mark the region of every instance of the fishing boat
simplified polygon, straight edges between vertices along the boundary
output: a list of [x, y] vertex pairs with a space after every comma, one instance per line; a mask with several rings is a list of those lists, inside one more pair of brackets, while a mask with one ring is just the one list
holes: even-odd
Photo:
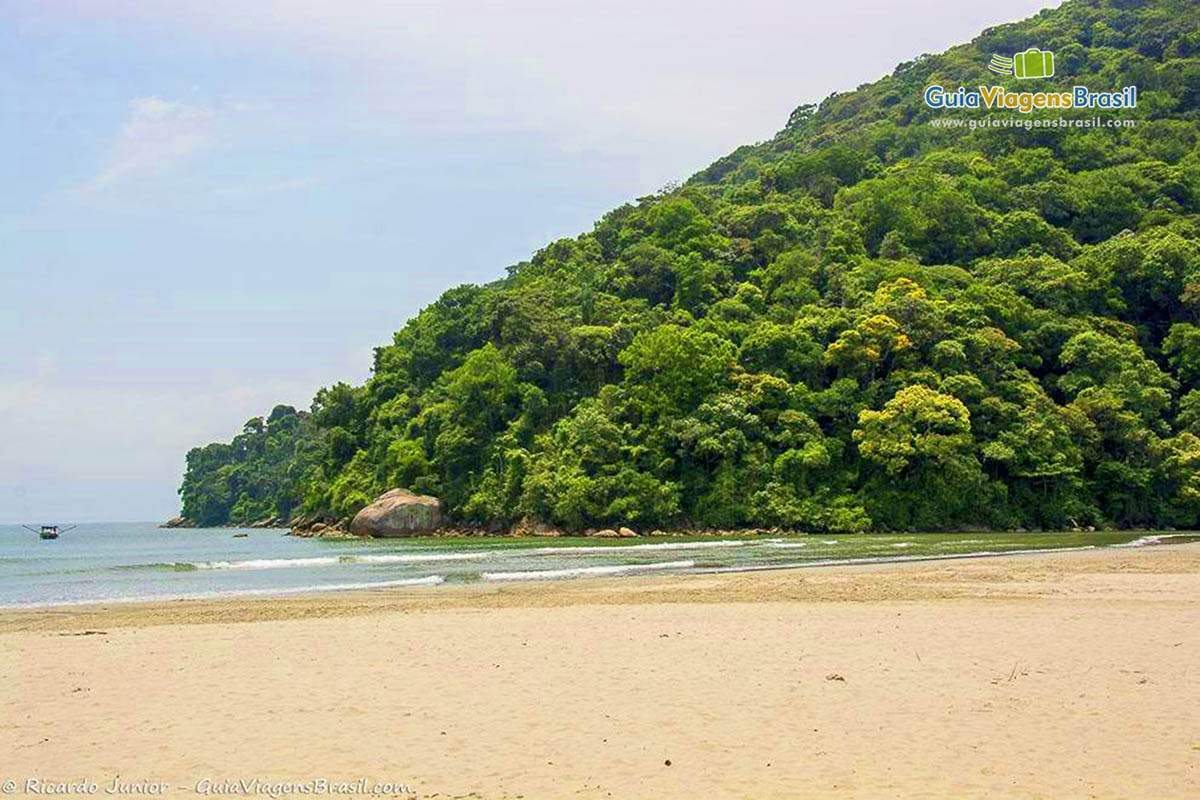
[[26, 525], [22, 525], [25, 529], [38, 533], [41, 539], [46, 540], [50, 540], [57, 539], [61, 533], [71, 530], [78, 526], [70, 526], [66, 528], [61, 528], [57, 525], [42, 525], [36, 528]]

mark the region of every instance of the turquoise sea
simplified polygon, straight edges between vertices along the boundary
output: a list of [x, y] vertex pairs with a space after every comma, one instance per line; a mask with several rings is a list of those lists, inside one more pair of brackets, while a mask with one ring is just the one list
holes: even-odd
[[82, 603], [306, 592], [481, 581], [485, 582], [575, 579], [600, 576], [736, 571], [848, 563], [977, 557], [1008, 552], [1142, 545], [1197, 538], [1190, 534], [1100, 533], [981, 533], [699, 538], [673, 537], [608, 540], [570, 538], [548, 539], [483, 538], [461, 539], [322, 540], [286, 536], [284, 530], [164, 530], [151, 523], [86, 523], [49, 542], [16, 525], [0, 525], [0, 608]]

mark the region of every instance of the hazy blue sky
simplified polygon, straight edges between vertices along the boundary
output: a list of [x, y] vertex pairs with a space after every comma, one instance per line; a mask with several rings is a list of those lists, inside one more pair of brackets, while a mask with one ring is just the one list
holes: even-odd
[[609, 2], [434, 3], [220, 0], [90, 0], [0, 3], [0, 480], [0, 522], [151, 519], [173, 516], [185, 452], [191, 445], [231, 437], [246, 419], [284, 401], [305, 408], [319, 385], [367, 377], [371, 349], [450, 285], [490, 280], [552, 239], [585, 231], [606, 210], [689, 175], [740, 144], [770, 137], [796, 106], [880, 77], [904, 60], [967, 40], [983, 28], [1057, 3], [1033, 1], [754, 0], [715, 3]]

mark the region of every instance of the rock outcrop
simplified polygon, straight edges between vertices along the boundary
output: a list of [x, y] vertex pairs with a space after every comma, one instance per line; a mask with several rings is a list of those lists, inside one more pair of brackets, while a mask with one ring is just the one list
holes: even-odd
[[381, 495], [371, 504], [359, 511], [350, 523], [350, 532], [354, 535], [380, 537], [398, 537], [413, 536], [435, 531], [442, 526], [442, 511], [440, 501], [435, 497], [415, 494], [405, 489], [393, 489]]
[[342, 539], [353, 539], [360, 538], [350, 533], [343, 528], [335, 525], [327, 525], [323, 523], [316, 523], [311, 526], [299, 529], [295, 528], [291, 529], [288, 535], [301, 538]]
[[546, 537], [557, 537], [565, 535], [562, 530], [550, 524], [541, 521], [528, 518], [524, 518], [510, 528], [510, 535], [515, 536]]
[[340, 522], [331, 516], [319, 514], [300, 515], [292, 520], [290, 526], [290, 535], [299, 537], [316, 538], [351, 538], [351, 534], [345, 530], [345, 524], [348, 520]]
[[191, 528], [196, 526], [191, 521], [181, 517], [175, 517], [159, 525], [160, 528]]

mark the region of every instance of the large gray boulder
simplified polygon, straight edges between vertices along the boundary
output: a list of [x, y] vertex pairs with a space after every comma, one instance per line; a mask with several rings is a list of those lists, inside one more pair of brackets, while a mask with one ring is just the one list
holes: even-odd
[[359, 511], [350, 523], [350, 531], [353, 535], [380, 537], [401, 537], [418, 535], [438, 529], [442, 524], [441, 502], [435, 497], [415, 494], [405, 489], [393, 489], [381, 495], [370, 505]]

